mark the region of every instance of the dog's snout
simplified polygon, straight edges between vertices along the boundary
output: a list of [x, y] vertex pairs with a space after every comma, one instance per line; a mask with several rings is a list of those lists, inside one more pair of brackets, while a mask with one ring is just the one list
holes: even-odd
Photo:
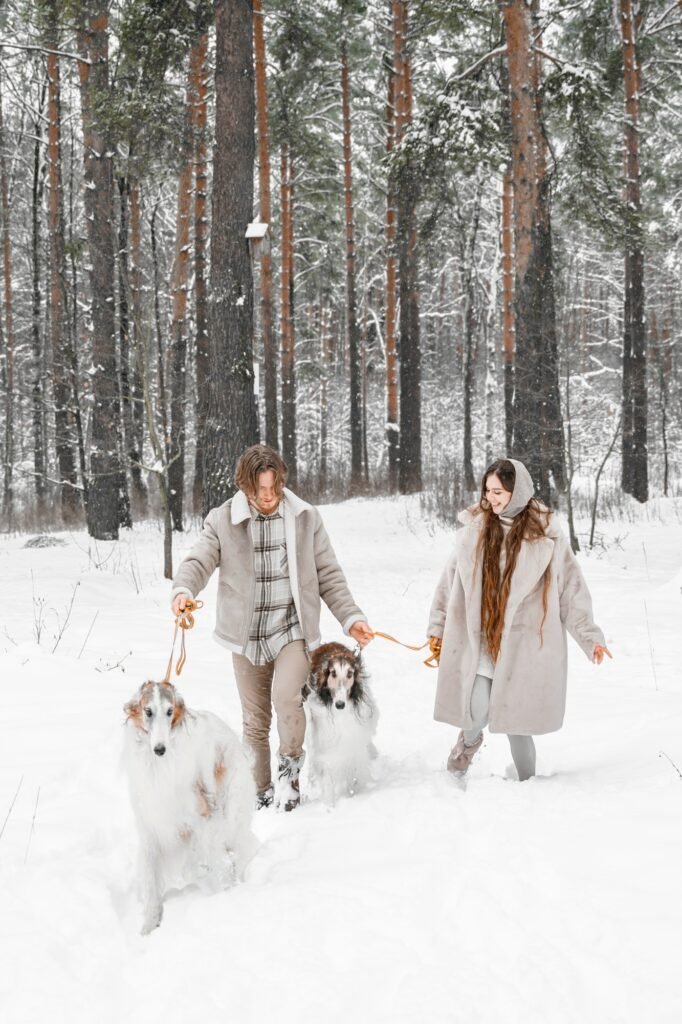
[[159, 743], [154, 746], [154, 753], [162, 757], [165, 753], [166, 749], [165, 744]]
[[345, 708], [345, 701], [341, 700], [337, 700], [335, 703], [335, 707], [340, 710], [344, 708]]

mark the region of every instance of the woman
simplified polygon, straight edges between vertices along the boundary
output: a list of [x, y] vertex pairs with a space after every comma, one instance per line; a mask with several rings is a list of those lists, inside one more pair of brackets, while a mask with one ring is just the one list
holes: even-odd
[[594, 623], [590, 595], [579, 565], [551, 513], [535, 498], [532, 480], [525, 466], [517, 460], [505, 459], [493, 463], [484, 474], [479, 504], [459, 515], [465, 527], [457, 533], [457, 547], [444, 569], [433, 600], [428, 631], [432, 647], [441, 651], [434, 718], [462, 728], [448, 761], [448, 769], [458, 775], [465, 773], [483, 741], [483, 727], [508, 734], [513, 759], [521, 782], [535, 775], [535, 748], [532, 736], [559, 730], [564, 718], [567, 670], [566, 629], [593, 662], [600, 664], [608, 652], [602, 632]]

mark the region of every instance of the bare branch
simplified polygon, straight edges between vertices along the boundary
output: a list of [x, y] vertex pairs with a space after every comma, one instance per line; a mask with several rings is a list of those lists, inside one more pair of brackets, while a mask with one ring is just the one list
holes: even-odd
[[80, 55], [64, 51], [50, 49], [45, 47], [34, 45], [11, 43], [4, 40], [0, 40], [0, 49], [5, 48], [26, 51], [30, 51], [59, 56], [74, 60], [88, 65], [92, 64], [90, 60]]
[[480, 58], [472, 65], [459, 74], [449, 79], [448, 84], [462, 81], [476, 73], [477, 70], [490, 60], [498, 56], [506, 55], [507, 49], [506, 45], [495, 48]]

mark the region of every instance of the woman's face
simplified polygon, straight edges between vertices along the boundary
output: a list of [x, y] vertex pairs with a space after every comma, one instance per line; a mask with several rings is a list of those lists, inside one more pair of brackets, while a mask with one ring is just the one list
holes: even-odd
[[493, 511], [497, 514], [501, 514], [508, 505], [513, 493], [505, 489], [497, 474], [491, 473], [487, 478], [485, 484], [485, 496], [489, 502]]

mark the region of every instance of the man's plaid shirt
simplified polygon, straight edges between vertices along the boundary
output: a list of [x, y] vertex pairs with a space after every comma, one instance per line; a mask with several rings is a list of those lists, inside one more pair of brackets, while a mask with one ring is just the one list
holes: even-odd
[[244, 654], [253, 665], [262, 665], [273, 661], [282, 648], [290, 642], [304, 638], [295, 608], [289, 575], [282, 504], [273, 515], [264, 515], [251, 506], [251, 528], [254, 551], [255, 583], [255, 601], [248, 639]]

